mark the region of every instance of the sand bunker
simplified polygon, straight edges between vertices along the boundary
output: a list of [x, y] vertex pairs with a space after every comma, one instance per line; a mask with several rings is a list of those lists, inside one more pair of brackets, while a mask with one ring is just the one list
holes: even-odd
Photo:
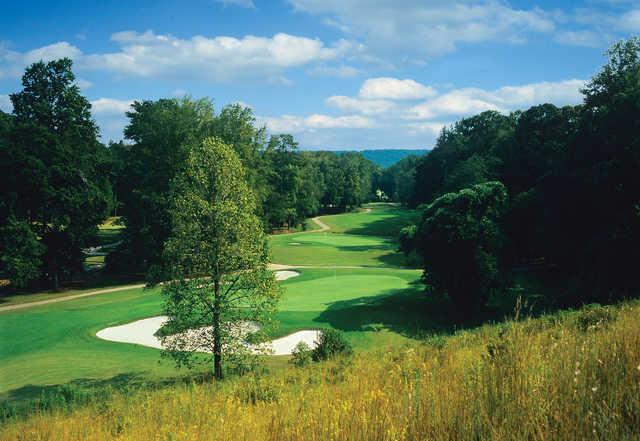
[[[99, 331], [96, 336], [101, 339], [116, 342], [136, 344], [159, 349], [163, 348], [161, 341], [155, 334], [169, 318], [163, 315], [139, 320], [123, 325], [105, 328]], [[319, 336], [319, 331], [313, 330], [303, 330], [261, 345], [260, 349], [274, 355], [289, 355], [299, 342], [304, 342], [312, 348], [316, 346], [316, 342]], [[256, 325], [252, 323], [241, 323], [237, 332], [239, 337], [244, 339], [249, 333], [257, 331]], [[275, 277], [279, 282], [300, 275], [298, 271], [286, 270], [275, 271]], [[195, 334], [199, 332], [206, 332], [207, 328], [190, 331]], [[207, 352], [206, 350], [195, 348], [199, 352]]]
[[[99, 331], [96, 336], [101, 339], [116, 342], [136, 344], [159, 349], [163, 348], [161, 341], [155, 334], [169, 318], [165, 316], [158, 316], [139, 320], [123, 325], [105, 328]], [[304, 342], [312, 348], [316, 346], [320, 331], [314, 330], [303, 330], [278, 339], [272, 340], [261, 345], [261, 349], [266, 349], [267, 352], [273, 355], [289, 355], [298, 343]], [[247, 324], [247, 330], [255, 329], [255, 325]], [[198, 352], [208, 352], [205, 350], [198, 350]]]
[[281, 281], [286, 280], [290, 278], [299, 276], [301, 274], [300, 273], [296, 271], [286, 270], [279, 270], [281, 271], [276, 271], [275, 274], [276, 280]]

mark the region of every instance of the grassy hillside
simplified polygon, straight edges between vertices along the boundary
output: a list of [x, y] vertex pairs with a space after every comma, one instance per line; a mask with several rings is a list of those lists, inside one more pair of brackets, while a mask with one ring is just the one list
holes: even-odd
[[0, 432], [2, 440], [227, 440], [571, 440], [638, 440], [640, 434], [640, 302], [605, 308], [600, 307], [483, 327], [444, 338], [432, 338], [426, 342], [359, 354], [350, 359], [339, 359], [305, 368], [281, 367], [277, 372], [249, 375], [219, 383], [177, 385], [153, 391], [147, 389], [134, 393], [117, 393], [73, 411], [58, 410], [41, 412], [25, 420], [10, 421]]

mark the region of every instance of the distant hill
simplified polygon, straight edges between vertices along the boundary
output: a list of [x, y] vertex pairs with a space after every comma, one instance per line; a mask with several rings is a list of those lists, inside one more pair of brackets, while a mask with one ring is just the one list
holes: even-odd
[[[380, 149], [378, 150], [364, 150], [360, 151], [366, 158], [383, 168], [386, 168], [394, 164], [409, 155], [414, 155], [421, 156], [430, 150], [424, 149], [415, 150], [411, 149]], [[336, 153], [343, 153], [346, 151], [339, 151]]]

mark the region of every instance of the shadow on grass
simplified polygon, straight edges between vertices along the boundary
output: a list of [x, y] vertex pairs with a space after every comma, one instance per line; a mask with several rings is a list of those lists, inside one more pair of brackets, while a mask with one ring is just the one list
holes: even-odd
[[[344, 231], [345, 234], [391, 237], [397, 238], [402, 228], [410, 224], [417, 222], [420, 216], [418, 212], [406, 209], [395, 208], [393, 209], [374, 209], [371, 218], [380, 217], [376, 219], [356, 227], [351, 228]], [[375, 212], [382, 211], [379, 213]]]
[[91, 403], [102, 402], [106, 400], [115, 392], [127, 393], [142, 389], [153, 390], [177, 384], [208, 381], [212, 378], [209, 372], [190, 372], [179, 376], [150, 379], [144, 371], [119, 374], [107, 379], [81, 378], [75, 379], [67, 383], [51, 385], [26, 385], [0, 394], [0, 421], [24, 417], [39, 412], [54, 410], [63, 410], [68, 411]]
[[393, 252], [386, 254], [378, 256], [374, 259], [383, 262], [384, 266], [401, 268], [410, 269], [421, 269], [421, 266], [418, 264], [409, 262], [405, 255], [401, 252], [394, 250]]
[[355, 245], [351, 246], [347, 245], [342, 245], [334, 246], [337, 250], [345, 252], [363, 252], [375, 250], [386, 251], [395, 250], [395, 244], [384, 244], [382, 245]]
[[489, 304], [486, 309], [471, 319], [463, 320], [456, 307], [447, 297], [426, 294], [423, 283], [417, 280], [412, 282], [410, 288], [402, 290], [390, 290], [378, 295], [333, 302], [313, 320], [317, 322], [327, 324], [336, 329], [347, 332], [360, 331], [374, 331], [386, 329], [412, 339], [421, 340], [433, 335], [449, 335], [459, 330], [475, 328], [484, 324], [500, 322], [513, 315], [516, 295], [504, 295], [499, 304]]
[[334, 328], [344, 331], [373, 331], [384, 328], [408, 337], [419, 339], [429, 334], [454, 331], [455, 327], [450, 317], [450, 303], [442, 299], [437, 299], [426, 295], [421, 283], [415, 282], [411, 288], [403, 290], [391, 290], [374, 297], [365, 297], [333, 302], [313, 320], [328, 324]]

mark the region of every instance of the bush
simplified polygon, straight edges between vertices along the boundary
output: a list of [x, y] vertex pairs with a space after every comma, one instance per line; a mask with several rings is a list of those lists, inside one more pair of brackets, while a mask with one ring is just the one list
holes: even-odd
[[290, 361], [296, 366], [303, 367], [309, 364], [312, 360], [312, 349], [304, 341], [300, 341], [295, 347], [292, 352], [292, 357]]
[[312, 359], [315, 361], [320, 361], [329, 359], [339, 354], [346, 355], [350, 355], [352, 352], [352, 348], [341, 332], [333, 329], [326, 329], [321, 331], [317, 346], [312, 352]]
[[579, 312], [576, 318], [576, 327], [583, 332], [592, 329], [598, 329], [607, 326], [608, 324], [616, 319], [615, 313], [609, 309], [598, 304], [593, 304], [585, 307]]

